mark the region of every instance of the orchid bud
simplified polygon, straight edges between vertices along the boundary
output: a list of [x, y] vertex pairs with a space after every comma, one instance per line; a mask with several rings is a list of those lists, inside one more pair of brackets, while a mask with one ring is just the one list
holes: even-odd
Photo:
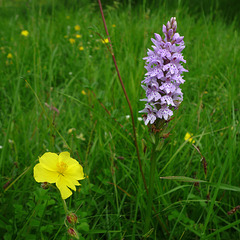
[[168, 20], [166, 27], [168, 31], [171, 27], [171, 24]]

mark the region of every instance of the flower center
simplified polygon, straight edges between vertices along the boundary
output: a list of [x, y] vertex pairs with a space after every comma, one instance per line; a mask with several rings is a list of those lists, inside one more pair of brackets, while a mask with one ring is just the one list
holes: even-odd
[[57, 162], [57, 172], [62, 175], [63, 175], [63, 174], [66, 170], [68, 167], [68, 165], [67, 164], [63, 162], [59, 162], [58, 164]]

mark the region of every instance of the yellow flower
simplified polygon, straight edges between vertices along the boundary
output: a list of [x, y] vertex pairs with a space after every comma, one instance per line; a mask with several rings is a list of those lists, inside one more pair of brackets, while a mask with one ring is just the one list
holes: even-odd
[[116, 27], [115, 23], [114, 25], [113, 23], [112, 27]]
[[7, 57], [8, 59], [12, 59], [13, 57], [14, 56], [10, 53], [8, 53]]
[[82, 47], [81, 45], [79, 48], [80, 51], [83, 51], [84, 49], [83, 45]]
[[71, 38], [70, 37], [69, 41], [72, 45], [73, 44], [75, 43], [75, 39]]
[[70, 16], [66, 16], [66, 19], [70, 19]]
[[106, 43], [104, 44], [109, 43], [109, 39], [107, 38], [103, 40], [102, 39], [102, 43]]
[[86, 92], [83, 90], [80, 92], [84, 95], [86, 95]]
[[78, 25], [77, 25], [73, 28], [77, 31], [79, 31], [80, 30], [80, 26]]
[[187, 141], [187, 140], [191, 143], [195, 143], [195, 140], [192, 139], [193, 134], [191, 132], [191, 134], [187, 132], [184, 138], [185, 141]]
[[82, 36], [83, 35], [77, 34], [76, 33], [76, 38], [81, 38]]
[[80, 185], [78, 181], [84, 179], [84, 175], [82, 166], [75, 159], [71, 158], [69, 152], [63, 152], [58, 155], [55, 153], [48, 152], [44, 154], [39, 158], [39, 162], [34, 168], [34, 177], [37, 182], [41, 182], [56, 183], [57, 187], [60, 191], [62, 199], [66, 199], [72, 195], [72, 191], [70, 189], [76, 191], [76, 186]]
[[21, 33], [22, 36], [28, 37], [29, 33], [27, 30], [22, 30]]

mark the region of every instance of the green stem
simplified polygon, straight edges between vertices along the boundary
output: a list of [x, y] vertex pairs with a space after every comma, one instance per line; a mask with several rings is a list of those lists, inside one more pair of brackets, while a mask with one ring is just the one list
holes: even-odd
[[156, 167], [156, 160], [155, 153], [157, 152], [156, 149], [156, 145], [154, 145], [152, 152], [151, 160], [150, 164], [150, 168], [149, 185], [149, 191], [147, 204], [147, 208], [145, 222], [144, 231], [145, 235], [150, 229], [149, 228], [150, 225], [153, 201], [154, 183], [154, 179]]
[[68, 207], [67, 209], [66, 201], [63, 199], [62, 198], [64, 210], [66, 214], [66, 216], [69, 212]]

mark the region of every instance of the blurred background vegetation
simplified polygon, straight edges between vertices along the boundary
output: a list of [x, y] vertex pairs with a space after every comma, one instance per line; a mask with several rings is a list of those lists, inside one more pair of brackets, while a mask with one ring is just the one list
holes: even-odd
[[[97, 1], [38, 0], [40, 1], [0, 0], [0, 108], [0, 169], [1, 173], [0, 210], [0, 234], [4, 240], [17, 239], [67, 239], [64, 223], [64, 212], [58, 192], [42, 190], [32, 177], [32, 168], [40, 155], [47, 151], [58, 152], [66, 150], [83, 165], [87, 178], [78, 190], [68, 202], [69, 207], [78, 213], [80, 220], [78, 230], [81, 234], [81, 239], [142, 239], [147, 197], [138, 167], [135, 148], [133, 143], [131, 121], [126, 117], [129, 113], [109, 52], [99, 35], [106, 39]], [[240, 5], [239, 1], [214, 0], [208, 1], [185, 0], [187, 1], [102, 1], [105, 15], [118, 65], [133, 108], [144, 172], [148, 182], [149, 163], [151, 148], [147, 127], [137, 118], [141, 116], [138, 112], [144, 105], [138, 100], [145, 97], [141, 84], [145, 73], [143, 57], [152, 44], [151, 39], [156, 31], [161, 34], [161, 27], [173, 16], [177, 17], [179, 34], [184, 36], [186, 48], [183, 53], [189, 73], [184, 74], [185, 83], [183, 86], [184, 100], [179, 109], [174, 114], [174, 119], [169, 124], [170, 134], [159, 156], [156, 172], [154, 205], [167, 231], [159, 223], [154, 216], [152, 223], [154, 229], [149, 239], [240, 239], [239, 211], [230, 216], [227, 212], [239, 205], [240, 165], [239, 138], [240, 60], [239, 19]], [[195, 184], [158, 178], [164, 176], [183, 176], [205, 180], [207, 184]], [[196, 146], [201, 154], [189, 143], [184, 141], [184, 137], [187, 132], [193, 133]], [[207, 161], [207, 175], [204, 172], [201, 153]], [[28, 30], [29, 36], [20, 35], [23, 30]], [[104, 107], [111, 113], [110, 117]]]

